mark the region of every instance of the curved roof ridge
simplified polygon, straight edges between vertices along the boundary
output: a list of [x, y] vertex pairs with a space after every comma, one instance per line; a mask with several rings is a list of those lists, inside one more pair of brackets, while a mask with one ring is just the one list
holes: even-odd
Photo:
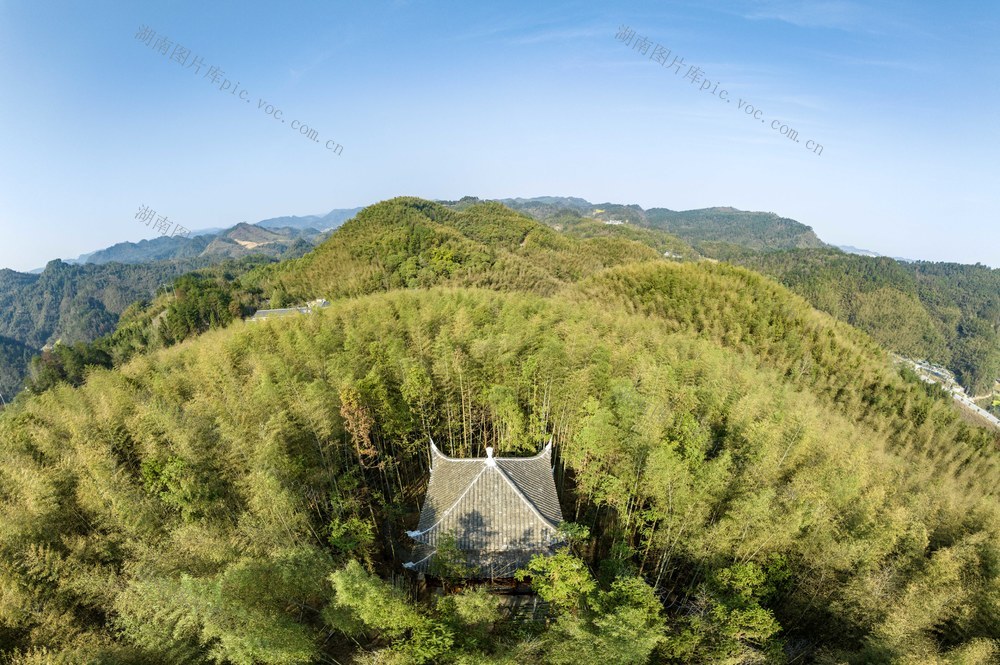
[[498, 464], [495, 468], [521, 498], [524, 502], [539, 519], [546, 525], [554, 530], [558, 530], [558, 525], [554, 525], [550, 520], [543, 516], [534, 503], [518, 486]]
[[484, 458], [475, 457], [477, 458], [461, 458], [451, 457], [443, 453], [436, 445], [432, 438], [430, 441], [432, 457], [436, 456], [441, 458], [446, 461], [453, 462], [482, 462], [489, 458], [482, 457]]
[[[451, 462], [483, 462], [492, 458], [486, 457], [472, 457], [466, 458], [450, 457], [442, 452], [431, 439], [430, 442], [432, 453], [445, 460]], [[526, 461], [538, 459], [546, 455], [551, 453], [552, 445], [552, 439], [550, 438], [549, 442], [544, 446], [542, 450], [534, 455], [525, 457], [498, 457], [494, 456], [492, 459], [498, 461], [506, 461], [510, 460], [517, 461]]]
[[489, 467], [485, 466], [455, 500], [445, 510], [441, 511], [440, 516], [436, 522], [422, 531], [412, 532], [416, 535], [410, 537], [421, 536], [431, 531], [441, 523], [455, 507], [471, 490]]

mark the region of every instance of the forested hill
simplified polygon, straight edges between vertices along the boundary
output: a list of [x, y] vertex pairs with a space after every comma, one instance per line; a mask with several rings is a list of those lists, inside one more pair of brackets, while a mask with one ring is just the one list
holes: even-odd
[[[742, 211], [726, 207], [681, 211], [606, 203], [596, 205], [578, 198], [544, 197], [532, 199], [509, 199], [504, 202], [570, 235], [587, 236], [615, 232], [675, 256], [688, 258], [703, 256], [737, 264], [770, 275], [809, 300], [812, 305], [870, 333], [890, 350], [910, 358], [924, 358], [950, 368], [971, 396], [989, 395], [1000, 376], [1000, 271], [983, 266], [919, 261], [903, 262], [888, 258], [846, 254], [822, 242], [807, 225], [771, 213]], [[454, 203], [459, 207], [475, 204], [475, 198]], [[608, 227], [611, 219], [625, 223]]]
[[791, 219], [781, 217], [771, 212], [742, 211], [731, 207], [716, 207], [696, 210], [676, 211], [663, 208], [644, 209], [639, 206], [608, 203], [592, 204], [582, 199], [570, 197], [540, 197], [532, 199], [503, 199], [502, 203], [546, 223], [559, 222], [573, 217], [602, 222], [618, 221], [633, 226], [645, 227], [668, 232], [699, 249], [703, 244], [707, 253], [715, 252], [719, 244], [754, 250], [828, 247], [816, 235], [810, 227]]
[[728, 243], [755, 250], [766, 250], [796, 248], [817, 248], [826, 246], [815, 234], [811, 228], [794, 220], [781, 217], [773, 213], [742, 211], [732, 208], [725, 207], [698, 210], [678, 211], [657, 208], [646, 210], [647, 225], [661, 229], [678, 236], [698, 246], [705, 243]]
[[199, 265], [197, 260], [130, 265], [115, 264], [101, 265], [72, 265], [56, 260], [49, 263], [41, 274], [26, 274], [4, 269], [0, 271], [0, 335], [20, 343], [31, 351], [26, 359], [21, 351], [5, 353], [3, 375], [6, 391], [17, 392], [27, 372], [28, 360], [45, 345], [59, 341], [69, 344], [90, 341], [113, 332], [120, 314], [133, 302], [151, 298], [157, 289]]
[[135, 301], [152, 296], [158, 287], [198, 265], [193, 261], [129, 265], [115, 264], [102, 266], [92, 265], [75, 266], [54, 259], [41, 274], [31, 275], [0, 269], [0, 334], [16, 339], [34, 348], [62, 339], [67, 342], [86, 341], [113, 331], [117, 315]]
[[435, 203], [412, 198], [397, 198], [366, 208], [318, 248], [302, 258], [265, 268], [256, 276], [248, 276], [248, 282], [257, 282], [276, 306], [318, 297], [337, 298], [397, 288], [410, 288], [446, 284], [532, 291], [549, 296], [564, 285], [610, 266], [661, 258], [653, 248], [618, 235], [584, 239], [572, 238], [494, 202], [482, 203], [457, 211]]
[[816, 307], [869, 332], [888, 348], [911, 358], [926, 358], [952, 369], [971, 396], [991, 392], [995, 380], [1000, 379], [1000, 271], [979, 265], [921, 262], [904, 263], [887, 258], [850, 255], [829, 249], [770, 253], [743, 253], [727, 256], [729, 260], [774, 277], [808, 299]]
[[27, 359], [21, 351], [4, 350], [0, 389], [5, 395], [17, 392], [27, 374], [31, 355], [38, 354], [44, 346], [60, 342], [66, 345], [90, 342], [115, 331], [120, 316], [132, 303], [152, 301], [158, 290], [171, 286], [175, 279], [197, 269], [239, 259], [251, 264], [257, 261], [302, 256], [322, 237], [318, 231], [288, 229], [270, 230], [242, 223], [218, 234], [208, 236], [163, 238], [137, 243], [124, 243], [93, 253], [86, 264], [71, 264], [58, 260], [51, 261], [40, 274], [19, 273], [8, 269], [0, 270], [0, 336], [19, 342], [30, 350]]
[[[281, 297], [327, 296], [334, 304], [313, 314], [263, 322], [239, 322], [137, 357], [115, 370], [95, 369], [79, 389], [63, 385], [20, 400], [0, 415], [0, 655], [15, 665], [50, 663], [636, 663], [994, 663], [1000, 652], [1000, 455], [996, 435], [961, 423], [946, 394], [895, 368], [871, 337], [814, 309], [782, 285], [742, 268], [708, 262], [679, 262], [627, 237], [569, 237], [493, 203], [454, 210], [416, 199], [395, 199], [367, 208], [310, 255], [244, 275], [232, 289], [259, 288]], [[431, 598], [410, 595], [402, 567], [426, 482], [430, 435], [459, 455], [531, 453], [552, 435], [568, 548], [531, 566], [532, 582], [549, 616], [539, 623], [507, 619], [492, 597], [472, 587]]]

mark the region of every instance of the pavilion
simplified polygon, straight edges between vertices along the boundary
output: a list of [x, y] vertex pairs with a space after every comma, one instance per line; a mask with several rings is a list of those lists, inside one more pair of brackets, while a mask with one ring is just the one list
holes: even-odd
[[441, 537], [452, 536], [459, 554], [464, 557], [469, 579], [509, 578], [535, 555], [552, 553], [563, 541], [557, 533], [562, 517], [554, 479], [551, 441], [535, 456], [522, 458], [494, 457], [492, 448], [486, 448], [486, 458], [452, 458], [444, 455], [431, 440], [431, 473], [417, 529], [406, 533], [416, 542], [411, 559], [403, 567], [430, 574]]

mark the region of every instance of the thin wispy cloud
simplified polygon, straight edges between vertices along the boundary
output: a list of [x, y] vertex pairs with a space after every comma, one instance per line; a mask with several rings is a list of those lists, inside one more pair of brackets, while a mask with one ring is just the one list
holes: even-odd
[[566, 42], [584, 39], [590, 39], [603, 36], [609, 33], [608, 28], [605, 26], [600, 28], [596, 27], [556, 29], [546, 30], [530, 35], [514, 37], [510, 39], [510, 43], [523, 45], [544, 43], [549, 42]]
[[851, 56], [838, 53], [823, 53], [816, 56], [831, 62], [846, 66], [864, 68], [876, 68], [899, 71], [907, 71], [917, 73], [928, 73], [932, 71], [931, 67], [920, 64], [916, 61], [895, 59], [891, 60], [874, 57]]
[[739, 2], [734, 10], [744, 18], [753, 21], [779, 21], [802, 28], [829, 29], [873, 35], [886, 34], [920, 36], [933, 39], [934, 34], [921, 27], [909, 18], [913, 7], [908, 4], [894, 5], [890, 3], [884, 3], [877, 6], [844, 0], [757, 0], [750, 2]]
[[768, 0], [754, 3], [745, 12], [743, 17], [754, 20], [777, 20], [801, 27], [819, 27], [845, 29], [853, 29], [863, 25], [871, 19], [871, 11], [855, 3], [841, 0], [831, 0], [815, 2], [808, 1]]
[[299, 68], [290, 68], [288, 71], [290, 78], [294, 81], [298, 81], [306, 74], [315, 69], [333, 57], [334, 53], [330, 51], [325, 51], [314, 56], [311, 61]]

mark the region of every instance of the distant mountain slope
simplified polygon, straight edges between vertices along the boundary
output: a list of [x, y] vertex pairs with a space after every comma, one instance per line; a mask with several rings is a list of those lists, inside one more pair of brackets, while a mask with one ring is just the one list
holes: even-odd
[[878, 257], [883, 255], [873, 251], [848, 245], [837, 245], [836, 247], [845, 253], [873, 257]]
[[502, 199], [498, 201], [513, 210], [521, 212], [539, 220], [544, 221], [548, 218], [569, 212], [574, 212], [581, 215], [587, 214], [594, 206], [587, 201], [576, 197], [547, 197]]
[[123, 242], [79, 257], [79, 263], [103, 264], [112, 262], [131, 263], [142, 263], [156, 261], [193, 258], [199, 256], [211, 242], [213, 235], [203, 235], [189, 238], [162, 236], [152, 239], [144, 239], [137, 242]]
[[439, 284], [458, 284], [552, 293], [566, 283], [614, 264], [663, 258], [652, 248], [626, 238], [573, 239], [495, 202], [478, 202], [460, 211], [417, 198], [401, 197], [369, 206], [304, 258], [267, 268], [257, 277], [275, 306], [316, 297], [336, 298], [402, 287], [418, 287]]
[[36, 353], [36, 350], [16, 340], [0, 336], [0, 393], [4, 401], [9, 402], [20, 388], [32, 356]]
[[265, 228], [296, 228], [303, 229], [310, 228], [318, 230], [322, 230], [323, 225], [322, 216], [312, 215], [307, 216], [284, 216], [275, 218], [271, 218], [257, 222], [256, 225]]
[[292, 250], [304, 254], [321, 235], [317, 229], [284, 227], [265, 228], [245, 223], [241, 223], [231, 228], [216, 233], [185, 237], [178, 236], [172, 237], [163, 236], [150, 240], [119, 243], [111, 247], [84, 255], [86, 263], [97, 264], [116, 262], [136, 264], [157, 261], [214, 257], [219, 260], [257, 254], [279, 257]]
[[[114, 332], [120, 315], [132, 303], [151, 299], [161, 287], [171, 284], [177, 277], [197, 269], [247, 257], [294, 258], [305, 254], [329, 234], [310, 227], [274, 226], [270, 228], [242, 223], [229, 229], [190, 237], [160, 237], [135, 243], [126, 242], [79, 257], [87, 262], [72, 263], [54, 260], [42, 270], [32, 273], [21, 273], [6, 269], [0, 270], [0, 335], [10, 340], [0, 358], [5, 363], [0, 376], [0, 391], [13, 390], [26, 377], [28, 362], [22, 357], [26, 348], [29, 356], [39, 352], [44, 345], [60, 341], [66, 344], [89, 342]], [[322, 226], [339, 224], [341, 219], [354, 211], [336, 210], [323, 218], [327, 220]]]
[[270, 229], [285, 228], [306, 229], [310, 228], [322, 231], [336, 228], [349, 219], [357, 215], [363, 208], [359, 207], [350, 209], [335, 209], [325, 215], [289, 216], [268, 219], [256, 222], [257, 226]]
[[287, 227], [268, 229], [246, 223], [242, 223], [215, 236], [202, 253], [202, 256], [215, 256], [235, 259], [252, 254], [262, 254], [267, 256], [278, 257], [287, 254], [290, 250], [300, 255], [311, 249], [316, 239], [320, 237], [320, 232], [312, 228], [296, 229]]
[[715, 242], [728, 243], [755, 250], [769, 250], [795, 248], [817, 248], [826, 246], [815, 234], [811, 228], [794, 220], [782, 217], [770, 212], [749, 212], [726, 207], [684, 211], [676, 211], [660, 208], [654, 208], [646, 211], [647, 224], [665, 230], [695, 244]]
[[753, 250], [770, 250], [827, 246], [815, 234], [811, 228], [794, 220], [780, 217], [774, 213], [742, 211], [731, 207], [718, 207], [695, 210], [678, 211], [662, 208], [643, 210], [640, 206], [609, 203], [592, 204], [582, 199], [570, 197], [540, 197], [529, 199], [502, 199], [502, 203], [542, 221], [548, 221], [556, 217], [572, 215], [604, 221], [618, 221], [633, 225], [644, 226], [667, 232], [685, 241], [704, 253], [712, 255], [715, 243]]
[[30, 275], [0, 269], [0, 334], [17, 340], [35, 349], [61, 338], [64, 342], [89, 341], [113, 331], [118, 315], [134, 301], [152, 297], [158, 288], [180, 275], [209, 262], [203, 258], [183, 261], [129, 265], [117, 263], [99, 265], [91, 264], [73, 266], [58, 260], [50, 262], [40, 275]]
[[[219, 245], [213, 251], [182, 260], [145, 262], [136, 264], [112, 263], [73, 265], [57, 260], [50, 262], [40, 274], [29, 274], [0, 269], [0, 335], [23, 345], [34, 355], [45, 345], [60, 342], [67, 345], [79, 342], [89, 342], [114, 333], [121, 314], [133, 303], [152, 300], [160, 289], [172, 285], [177, 278], [194, 270], [221, 264], [232, 256], [252, 261], [253, 257], [300, 256], [312, 248], [312, 244], [300, 237], [291, 243], [279, 242], [268, 245], [274, 237], [284, 237], [270, 231], [247, 225], [230, 231], [228, 236], [211, 239]], [[0, 377], [0, 388], [19, 385], [26, 375], [28, 363], [20, 360], [20, 348], [5, 353], [4, 369]]]
[[854, 255], [830, 249], [809, 249], [783, 252], [747, 254], [731, 260], [739, 264], [773, 277], [808, 299], [816, 307], [868, 332], [890, 349], [910, 358], [926, 358], [946, 366], [957, 374], [960, 383], [973, 395], [992, 388], [994, 380], [1000, 377], [1000, 271], [986, 266], [923, 262], [903, 263], [891, 258]]
[[[846, 253], [850, 254], [854, 254], [871, 257], [880, 257], [885, 255], [869, 250], [848, 245], [837, 245], [836, 247]], [[894, 260], [906, 263], [914, 263], [920, 260], [897, 256], [892, 256]]]
[[545, 219], [544, 223], [556, 230], [573, 237], [582, 238], [613, 237], [628, 239], [648, 246], [654, 249], [660, 254], [670, 258], [699, 260], [702, 256], [688, 243], [677, 236], [661, 230], [630, 223], [617, 224], [589, 216], [581, 216], [571, 213]]
[[530, 205], [534, 204], [556, 206], [567, 208], [574, 208], [582, 210], [588, 209], [593, 205], [584, 199], [577, 197], [562, 197], [542, 196], [544, 197], [503, 199], [499, 201], [509, 207], [513, 206]]

